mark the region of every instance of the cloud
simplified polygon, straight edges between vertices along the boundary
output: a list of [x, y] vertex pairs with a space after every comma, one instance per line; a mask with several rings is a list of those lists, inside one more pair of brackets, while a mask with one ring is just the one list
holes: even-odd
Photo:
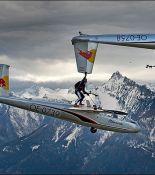
[[[12, 77], [39, 81], [39, 80], [44, 79], [48, 80], [53, 77], [56, 79], [64, 80], [72, 78], [73, 76], [80, 77], [82, 76], [77, 73], [75, 62], [75, 58], [73, 48], [71, 44], [71, 38], [78, 34], [79, 29], [82, 33], [94, 34], [123, 33], [154, 33], [155, 24], [154, 22], [154, 14], [155, 2], [151, 1], [147, 2], [143, 1], [123, 1], [119, 2], [109, 1], [75, 1], [77, 2], [69, 1], [41, 1], [37, 2], [25, 1], [12, 1], [7, 2], [3, 1], [0, 4], [0, 61], [12, 65]], [[116, 70], [122, 71], [131, 77], [134, 71], [136, 72], [137, 78], [147, 78], [150, 73], [146, 72], [145, 67], [146, 64], [153, 64], [155, 55], [153, 51], [149, 50], [112, 46], [100, 45], [98, 49], [97, 56], [94, 68], [93, 73], [90, 77], [98, 79], [104, 74], [103, 78], [106, 78]]]

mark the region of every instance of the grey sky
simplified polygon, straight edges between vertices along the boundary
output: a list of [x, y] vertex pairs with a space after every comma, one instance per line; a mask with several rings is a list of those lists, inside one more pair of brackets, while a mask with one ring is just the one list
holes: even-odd
[[[82, 31], [84, 33], [93, 34], [126, 33], [155, 33], [155, 25], [154, 21], [155, 15], [155, 2], [151, 1], [146, 2], [144, 1], [122, 1], [118, 2], [112, 1], [109, 2], [105, 1], [78, 1], [80, 2], [66, 1], [37, 1], [32, 2], [30, 1], [8, 1], [10, 2], [0, 1], [0, 62], [10, 64], [10, 76], [17, 79], [35, 81], [65, 81], [83, 76], [77, 72], [75, 58], [73, 48], [71, 41], [72, 37], [78, 35], [78, 31]], [[149, 70], [145, 68], [146, 64], [155, 64], [155, 51], [142, 49], [122, 47], [103, 45], [99, 45], [93, 72], [94, 73], [87, 78], [98, 80], [108, 79], [112, 73], [118, 70], [125, 75], [133, 79], [144, 79], [142, 80], [154, 79], [155, 69]]]

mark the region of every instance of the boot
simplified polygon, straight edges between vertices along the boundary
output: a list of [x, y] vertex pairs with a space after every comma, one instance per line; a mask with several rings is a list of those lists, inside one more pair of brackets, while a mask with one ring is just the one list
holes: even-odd
[[80, 106], [76, 103], [75, 102], [74, 107], [78, 107]]

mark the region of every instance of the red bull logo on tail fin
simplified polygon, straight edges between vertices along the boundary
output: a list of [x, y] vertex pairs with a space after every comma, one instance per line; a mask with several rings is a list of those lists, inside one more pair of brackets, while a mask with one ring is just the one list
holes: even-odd
[[6, 84], [4, 80], [5, 79], [0, 78], [0, 87], [2, 87], [6, 86]]
[[5, 77], [0, 78], [0, 87], [4, 88], [5, 90], [9, 90], [9, 83], [8, 76], [3, 76]]
[[83, 57], [89, 61], [89, 62], [94, 63], [96, 54], [96, 50], [94, 49], [91, 50], [86, 52], [80, 49], [78, 49], [79, 52], [78, 53]]

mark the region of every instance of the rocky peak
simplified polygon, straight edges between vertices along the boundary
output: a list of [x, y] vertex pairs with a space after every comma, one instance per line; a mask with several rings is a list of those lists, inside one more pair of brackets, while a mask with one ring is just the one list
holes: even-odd
[[122, 108], [124, 108], [129, 111], [134, 109], [136, 112], [140, 106], [137, 109], [137, 105], [140, 104], [144, 104], [143, 108], [147, 107], [154, 98], [155, 97], [155, 93], [148, 88], [147, 87], [146, 85], [141, 85], [130, 79], [124, 76], [119, 72], [118, 71], [114, 73], [113, 74], [109, 80], [103, 85], [103, 89], [110, 95], [117, 99], [120, 104], [121, 104]]
[[117, 71], [113, 73], [110, 79], [119, 79], [124, 78], [120, 72], [118, 71]]

